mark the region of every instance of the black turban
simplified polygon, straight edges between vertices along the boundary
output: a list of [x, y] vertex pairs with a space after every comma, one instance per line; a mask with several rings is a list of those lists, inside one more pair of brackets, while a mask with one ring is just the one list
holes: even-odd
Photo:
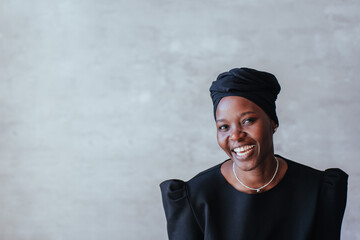
[[275, 111], [276, 107], [275, 103], [277, 96], [281, 89], [276, 77], [272, 74], [248, 68], [236, 68], [227, 72], [221, 73], [216, 80], [212, 84], [210, 88], [210, 93], [214, 107], [214, 116], [216, 120], [216, 111], [218, 104], [223, 97], [230, 96], [238, 96], [243, 97], [255, 103], [279, 126], [279, 122]]

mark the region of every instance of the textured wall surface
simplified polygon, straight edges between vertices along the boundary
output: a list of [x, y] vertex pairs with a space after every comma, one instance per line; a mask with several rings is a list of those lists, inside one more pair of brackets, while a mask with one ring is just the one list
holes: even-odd
[[240, 1], [202, 0], [197, 1], [147, 0], [88, 0], [34, 1], [0, 0], [0, 240], [33, 240], [166, 239], [165, 221], [158, 184], [168, 178], [189, 179], [197, 173], [224, 160], [226, 156], [217, 145], [211, 103], [208, 88], [219, 73], [235, 67], [246, 66], [273, 72], [278, 78], [283, 88], [277, 102], [280, 127], [275, 136], [276, 152], [296, 161], [321, 169], [340, 167], [350, 175], [348, 199], [341, 239], [349, 240], [360, 239], [360, 164], [359, 157], [360, 87], [360, 1], [323, 0], [315, 1], [276, 0], [271, 1], [249, 0]]

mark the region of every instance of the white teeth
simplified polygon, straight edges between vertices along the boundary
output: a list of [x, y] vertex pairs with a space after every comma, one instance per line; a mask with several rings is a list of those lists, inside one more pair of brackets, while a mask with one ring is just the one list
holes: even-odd
[[244, 146], [238, 147], [234, 149], [234, 152], [238, 153], [242, 152], [247, 151], [255, 147], [255, 145], [246, 145]]

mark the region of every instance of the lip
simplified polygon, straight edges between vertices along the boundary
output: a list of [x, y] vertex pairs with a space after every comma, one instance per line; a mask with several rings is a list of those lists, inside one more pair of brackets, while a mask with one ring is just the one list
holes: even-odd
[[[243, 160], [251, 156], [255, 149], [255, 145], [251, 144], [247, 144], [245, 145], [237, 146], [231, 150], [233, 157], [239, 160]], [[236, 151], [234, 150], [238, 148], [244, 148], [244, 150], [240, 151]]]

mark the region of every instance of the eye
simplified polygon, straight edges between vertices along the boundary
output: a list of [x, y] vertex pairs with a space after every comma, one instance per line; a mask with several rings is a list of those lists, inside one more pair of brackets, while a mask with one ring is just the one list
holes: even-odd
[[226, 131], [229, 127], [229, 126], [225, 124], [226, 125], [220, 125], [218, 128], [219, 131]]
[[254, 123], [256, 120], [256, 118], [246, 118], [248, 119], [244, 119], [242, 122], [242, 125], [246, 125], [244, 126], [249, 125], [250, 125]]

